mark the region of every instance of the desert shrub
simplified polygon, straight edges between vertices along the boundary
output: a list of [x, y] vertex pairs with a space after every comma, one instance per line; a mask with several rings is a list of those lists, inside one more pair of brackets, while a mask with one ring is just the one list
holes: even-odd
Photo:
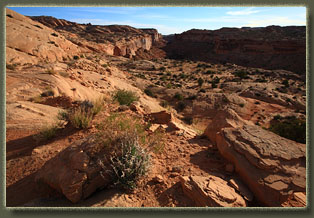
[[74, 127], [78, 129], [85, 129], [89, 127], [93, 119], [93, 115], [90, 109], [86, 111], [86, 109], [82, 107], [79, 107], [75, 109], [68, 115], [69, 120]]
[[163, 66], [159, 68], [159, 70], [164, 71], [167, 69]]
[[[203, 88], [202, 87], [199, 91], [199, 92], [204, 93], [207, 91]], [[216, 87], [212, 87], [215, 88], [218, 86], [216, 84]]]
[[166, 86], [166, 88], [171, 89], [172, 88], [172, 84], [170, 83], [169, 82]]
[[79, 58], [80, 57], [76, 55], [74, 56], [73, 57], [74, 60], [78, 60]]
[[289, 87], [289, 81], [288, 80], [284, 80], [282, 83], [286, 89], [287, 88]]
[[264, 78], [259, 78], [254, 81], [256, 82], [264, 83], [268, 82], [268, 80]]
[[118, 101], [120, 105], [126, 105], [128, 106], [135, 101], [137, 101], [139, 98], [136, 94], [135, 92], [124, 90], [119, 90], [114, 94], [113, 99], [114, 101]]
[[55, 137], [59, 128], [60, 128], [58, 124], [50, 125], [48, 125], [41, 128], [38, 134], [35, 135], [34, 138], [36, 141], [40, 142], [49, 140]]
[[243, 108], [244, 107], [244, 103], [240, 103], [239, 106]]
[[276, 115], [272, 118], [275, 120], [280, 120], [282, 117], [280, 115]]
[[184, 99], [183, 95], [181, 93], [177, 92], [177, 94], [176, 92], [173, 98], [180, 101]]
[[71, 122], [72, 126], [78, 129], [85, 129], [89, 127], [90, 127], [92, 121], [95, 115], [96, 115], [103, 109], [104, 99], [101, 97], [93, 101], [86, 100], [81, 102], [78, 107], [70, 109], [71, 110], [66, 111], [62, 111], [58, 113], [58, 119], [61, 120]]
[[148, 88], [147, 87], [144, 91], [145, 94], [151, 97], [155, 97], [155, 95], [152, 91], [152, 90]]
[[214, 74], [217, 72], [210, 70], [206, 70], [208, 71], [203, 72], [203, 74], [207, 75]]
[[121, 187], [125, 189], [133, 189], [136, 187], [136, 183], [139, 178], [145, 175], [148, 171], [150, 164], [150, 156], [147, 151], [140, 146], [138, 136], [130, 134], [127, 134], [120, 138], [119, 143], [116, 144], [116, 150], [110, 158], [111, 165], [112, 169], [112, 175], [113, 181], [115, 186]]
[[211, 82], [212, 88], [217, 88], [217, 84], [213, 81]]
[[183, 79], [187, 77], [188, 76], [184, 73], [180, 73], [179, 76], [179, 77]]
[[182, 112], [186, 107], [187, 106], [185, 102], [181, 101], [179, 103], [178, 101], [177, 107], [176, 107], [178, 112]]
[[269, 130], [281, 136], [294, 141], [301, 143], [306, 143], [306, 121], [301, 119], [299, 119], [293, 116], [291, 117], [287, 117], [283, 118], [278, 115], [276, 119], [273, 119], [277, 122], [272, 122], [268, 130]]
[[201, 86], [203, 85], [204, 81], [202, 78], [199, 78], [198, 81], [198, 85]]
[[193, 100], [197, 99], [197, 96], [196, 95], [192, 95], [188, 97], [187, 100]]
[[186, 124], [191, 125], [193, 124], [193, 117], [191, 116], [185, 116], [183, 119], [183, 120]]
[[249, 73], [243, 70], [237, 70], [239, 71], [235, 71], [234, 74], [235, 76], [240, 78], [241, 79], [248, 79], [249, 78], [248, 74]]
[[166, 108], [167, 107], [169, 106], [169, 102], [164, 100], [165, 101], [161, 101], [160, 104], [161, 106]]
[[143, 176], [148, 172], [150, 165], [150, 158], [149, 153], [150, 151], [157, 152], [163, 150], [163, 133], [157, 131], [149, 134], [145, 129], [148, 125], [143, 120], [130, 116], [124, 116], [123, 114], [113, 113], [102, 122], [97, 125], [98, 132], [96, 139], [100, 146], [96, 152], [100, 150], [105, 150], [105, 156], [99, 160], [101, 163], [109, 160], [111, 167], [110, 171], [115, 185], [127, 189], [131, 189], [135, 188], [139, 178]]
[[96, 115], [103, 109], [104, 105], [104, 98], [102, 97], [100, 97], [98, 98], [93, 101], [92, 102], [93, 107], [91, 108], [92, 114], [95, 116]]
[[59, 36], [55, 33], [53, 33], [50, 35], [57, 37]]

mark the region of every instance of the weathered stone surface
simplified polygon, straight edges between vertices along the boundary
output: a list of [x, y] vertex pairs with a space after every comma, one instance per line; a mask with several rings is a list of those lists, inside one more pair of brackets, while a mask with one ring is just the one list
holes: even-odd
[[192, 176], [188, 177], [184, 176], [179, 178], [184, 192], [184, 193], [193, 200], [194, 200], [197, 206], [223, 207], [246, 207], [247, 205], [245, 200], [231, 187], [227, 183], [227, 181], [215, 176], [204, 177], [200, 176]]
[[298, 202], [303, 206], [306, 206], [306, 197], [304, 193], [300, 192], [297, 192], [293, 193], [293, 195], [294, 199]]
[[107, 186], [110, 182], [110, 177], [99, 164], [95, 155], [92, 155], [92, 150], [97, 148], [97, 143], [94, 136], [91, 136], [83, 140], [74, 143], [62, 151], [56, 156], [48, 161], [46, 163], [38, 172], [36, 176], [36, 181], [40, 183], [44, 183], [55, 189], [61, 193], [72, 202], [75, 203], [89, 196], [99, 188]]
[[54, 30], [47, 27], [9, 9], [6, 9], [6, 15], [7, 13], [6, 22], [6, 62], [11, 64], [12, 63], [24, 64], [27, 63], [38, 63], [39, 60], [45, 60], [50, 62], [59, 61], [63, 61], [64, 58], [73, 58], [73, 55], [79, 54], [80, 50], [78, 46], [69, 41], [65, 39], [65, 37], [59, 34], [56, 34]]
[[252, 201], [254, 196], [253, 195], [251, 191], [238, 179], [230, 179], [229, 182], [229, 184], [239, 192], [244, 198], [244, 199], [248, 201]]
[[220, 132], [222, 128], [229, 127], [239, 128], [240, 127], [246, 124], [250, 124], [251, 123], [243, 119], [233, 110], [229, 108], [223, 111], [219, 111], [216, 115], [212, 121], [207, 127], [204, 132], [204, 135], [208, 137], [211, 141], [212, 143], [216, 143], [216, 134]]
[[253, 126], [245, 125], [241, 128], [223, 128], [217, 136], [216, 139], [218, 149], [222, 156], [235, 165], [235, 169], [242, 179], [254, 194], [259, 201], [268, 206], [278, 206], [287, 199], [292, 192], [305, 192], [306, 185], [305, 150], [305, 144], [301, 144], [284, 138], [265, 130], [258, 126]]
[[164, 111], [162, 111], [158, 112], [149, 114], [149, 116], [152, 122], [158, 124], [168, 124], [173, 118], [172, 114], [168, 112]]

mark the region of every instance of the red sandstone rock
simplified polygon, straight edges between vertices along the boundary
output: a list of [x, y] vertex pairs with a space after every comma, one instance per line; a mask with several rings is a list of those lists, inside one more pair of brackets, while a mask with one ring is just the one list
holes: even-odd
[[286, 201], [290, 194], [294, 192], [305, 192], [306, 184], [305, 151], [305, 144], [301, 144], [284, 138], [265, 130], [258, 126], [253, 126], [245, 125], [241, 128], [223, 128], [217, 136], [216, 139], [218, 149], [222, 156], [235, 165], [235, 170], [240, 176], [242, 180], [254, 194], [259, 201], [268, 206], [279, 206]]
[[236, 193], [234, 189], [227, 184], [227, 181], [215, 176], [204, 177], [200, 176], [192, 176], [188, 177], [184, 176], [179, 178], [183, 189], [183, 192], [195, 202], [196, 206], [223, 207], [246, 207], [247, 205], [245, 200], [237, 193]]

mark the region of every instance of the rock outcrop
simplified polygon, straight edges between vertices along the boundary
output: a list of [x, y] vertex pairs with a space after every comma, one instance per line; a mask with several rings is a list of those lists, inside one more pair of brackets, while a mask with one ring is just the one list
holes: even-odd
[[235, 128], [231, 127], [222, 129], [216, 138], [217, 147], [222, 156], [234, 164], [235, 170], [260, 202], [268, 206], [280, 206], [295, 192], [305, 192], [306, 184], [306, 171], [305, 144], [301, 144], [284, 138], [265, 130], [258, 126], [249, 125], [245, 125], [241, 128]]
[[275, 26], [270, 26], [263, 28], [222, 28], [218, 30], [200, 30], [194, 29], [175, 35], [170, 43], [164, 48], [170, 58], [186, 58], [194, 60], [209, 61], [219, 63], [225, 63], [227, 62], [250, 67], [258, 67], [266, 69], [282, 69], [292, 71], [301, 74], [305, 74], [306, 66], [306, 47], [305, 26], [289, 26], [285, 27]]
[[218, 111], [216, 115], [210, 124], [208, 125], [203, 134], [208, 137], [211, 141], [212, 143], [216, 143], [216, 134], [220, 132], [222, 128], [231, 127], [235, 128], [239, 128], [246, 124], [250, 124], [250, 122], [243, 119], [233, 110], [229, 108], [224, 111]]
[[246, 201], [231, 187], [229, 186], [227, 181], [215, 176], [204, 177], [200, 176], [192, 176], [188, 177], [184, 176], [179, 178], [184, 192], [184, 193], [195, 202], [196, 206], [200, 206], [202, 207], [206, 206], [213, 207], [246, 207], [247, 205]]
[[80, 24], [48, 16], [34, 16], [30, 18], [52, 28], [66, 36], [66, 38], [79, 46], [87, 50], [85, 51], [101, 52], [109, 55], [122, 56], [130, 58], [135, 57], [138, 50], [148, 51], [152, 48], [153, 44], [158, 42], [163, 39], [156, 29], [138, 29], [125, 25], [110, 25], [106, 26], [102, 25]]
[[57, 34], [54, 30], [9, 9], [6, 9], [6, 60], [7, 64], [18, 64], [22, 65], [28, 63], [36, 64], [39, 61], [49, 61], [47, 62], [63, 61], [63, 59], [71, 58], [80, 53], [79, 47], [68, 40], [60, 34]]
[[[69, 200], [74, 203], [86, 198], [98, 189], [105, 187], [111, 182], [111, 178], [107, 171], [109, 168], [107, 162], [101, 156], [101, 152], [98, 151], [99, 145], [94, 135], [82, 140], [74, 143], [62, 151], [56, 156], [48, 161], [46, 163], [38, 172], [36, 176], [36, 180], [39, 184], [41, 183], [49, 185], [52, 188], [63, 194]], [[102, 163], [98, 162], [102, 159]]]

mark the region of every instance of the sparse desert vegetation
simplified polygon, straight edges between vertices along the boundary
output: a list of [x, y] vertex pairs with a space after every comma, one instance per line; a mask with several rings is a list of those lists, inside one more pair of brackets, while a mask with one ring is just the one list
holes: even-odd
[[[17, 207], [61, 206], [69, 207], [221, 207], [306, 207], [306, 113], [305, 28], [295, 26], [287, 27], [271, 26], [263, 28], [224, 28], [217, 30], [190, 30], [174, 36], [163, 36], [154, 29], [139, 29], [122, 25], [107, 26], [76, 23], [51, 17], [26, 17], [7, 8], [7, 34], [14, 36], [18, 27], [24, 32], [16, 42], [7, 37], [6, 86], [6, 206]], [[34, 50], [27, 50], [17, 42], [27, 41]]]

